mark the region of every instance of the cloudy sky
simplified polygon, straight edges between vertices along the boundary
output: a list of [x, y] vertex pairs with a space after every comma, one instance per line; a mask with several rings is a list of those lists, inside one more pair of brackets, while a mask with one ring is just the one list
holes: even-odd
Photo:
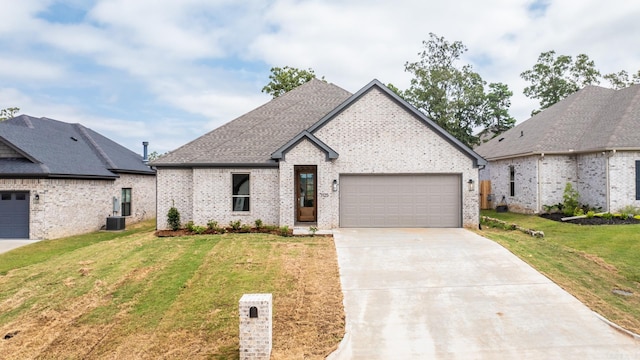
[[525, 85], [518, 74], [532, 67], [541, 52], [552, 50], [565, 55], [588, 54], [602, 73], [624, 70], [635, 73], [640, 67], [640, 2], [624, 0], [465, 0], [435, 1], [419, 0], [106, 0], [0, 0], [0, 108], [21, 107], [20, 113], [83, 124], [140, 153], [141, 141], [150, 140], [150, 148], [161, 153], [175, 148], [268, 101], [270, 97], [262, 92], [272, 66], [289, 66], [314, 69], [317, 75], [351, 92], [355, 92], [375, 78], [403, 89], [409, 85], [410, 75], [404, 72], [404, 62], [417, 60], [422, 41], [432, 32], [450, 41], [461, 40], [469, 49], [464, 58], [487, 82], [506, 82], [513, 92], [511, 113], [519, 121], [525, 120], [538, 103], [521, 95]]

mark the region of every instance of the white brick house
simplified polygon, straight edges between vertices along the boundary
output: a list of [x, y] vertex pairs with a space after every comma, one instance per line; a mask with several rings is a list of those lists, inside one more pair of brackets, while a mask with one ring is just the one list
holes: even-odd
[[70, 124], [46, 118], [38, 118], [22, 115], [0, 123], [0, 239], [9, 238], [51, 239], [99, 230], [106, 225], [106, 218], [113, 215], [124, 216], [127, 224], [155, 217], [155, 171], [145, 164], [142, 157], [80, 124]]
[[491, 192], [494, 196], [493, 206], [497, 205], [504, 198], [511, 211], [527, 213], [539, 213], [544, 211], [544, 206], [562, 202], [565, 185], [569, 182], [579, 194], [581, 203], [615, 212], [626, 206], [640, 206], [640, 85], [634, 85], [625, 89], [615, 90], [594, 86], [588, 86], [475, 149], [481, 155], [488, 160], [488, 165], [479, 172], [482, 180], [491, 180]]
[[478, 225], [479, 215], [478, 188], [478, 167], [486, 163], [483, 159], [375, 79], [354, 95], [334, 85], [318, 80], [313, 80], [171, 152], [152, 163], [157, 170], [158, 209], [157, 218], [159, 230], [167, 228], [166, 215], [172, 204], [180, 211], [183, 223], [191, 220], [203, 226], [211, 219], [221, 224], [237, 220], [250, 225], [258, 218], [267, 224], [283, 226], [316, 226], [322, 229], [342, 227], [473, 227]]

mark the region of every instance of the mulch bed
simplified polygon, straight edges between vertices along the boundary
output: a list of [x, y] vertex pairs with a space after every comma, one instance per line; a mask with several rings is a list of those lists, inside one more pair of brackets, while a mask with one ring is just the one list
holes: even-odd
[[[274, 230], [251, 228], [250, 230], [235, 230], [229, 227], [224, 229], [227, 230], [223, 233], [263, 233], [284, 236], [309, 237], [332, 237], [332, 234], [318, 234], [312, 235], [310, 234], [294, 235], [292, 229], [289, 229], [289, 232], [285, 235], [282, 234], [281, 230], [278, 229]], [[157, 230], [154, 234], [158, 237], [177, 237], [182, 236], [203, 235], [222, 234], [212, 229], [207, 229], [200, 234], [190, 231], [186, 229], [180, 229], [178, 230]]]
[[606, 219], [601, 217], [586, 218], [582, 218], [564, 221], [560, 220], [567, 215], [560, 213], [552, 213], [550, 214], [541, 214], [540, 217], [555, 221], [575, 224], [582, 225], [613, 225], [636, 224], [640, 224], [640, 220], [633, 218], [622, 219], [618, 217], [614, 217], [610, 219]]

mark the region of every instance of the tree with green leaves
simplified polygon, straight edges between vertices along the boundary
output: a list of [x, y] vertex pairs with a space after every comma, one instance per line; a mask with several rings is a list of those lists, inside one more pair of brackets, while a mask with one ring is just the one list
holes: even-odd
[[556, 52], [553, 50], [541, 53], [536, 64], [531, 69], [524, 71], [519, 76], [531, 84], [524, 89], [524, 95], [530, 98], [539, 100], [540, 108], [532, 112], [533, 115], [565, 98], [571, 94], [588, 85], [595, 85], [599, 84], [600, 73], [596, 68], [594, 63], [586, 54], [579, 54], [574, 60], [571, 56], [565, 55], [560, 55], [556, 56]]
[[604, 79], [609, 81], [614, 89], [620, 89], [625, 88], [632, 85], [640, 84], [640, 70], [634, 74], [630, 78], [627, 71], [621, 70], [620, 72], [607, 74], [603, 76]]
[[15, 116], [20, 109], [17, 107], [8, 107], [10, 108], [1, 109], [0, 112], [0, 121], [2, 121], [15, 117]]
[[413, 74], [409, 88], [403, 92], [396, 91], [408, 102], [424, 113], [459, 140], [469, 146], [479, 144], [479, 138], [473, 133], [477, 127], [487, 128], [492, 127], [495, 135], [512, 127], [516, 121], [509, 114], [511, 92], [506, 84], [498, 83], [489, 84], [488, 90], [484, 87], [488, 84], [474, 71], [471, 65], [458, 65], [462, 54], [468, 50], [460, 41], [450, 42], [430, 32], [430, 39], [423, 42], [424, 50], [420, 52], [418, 61], [405, 63], [405, 71]]
[[[286, 66], [282, 68], [278, 67], [271, 68], [269, 77], [270, 81], [267, 85], [263, 87], [262, 92], [270, 94], [274, 98], [278, 97], [283, 94], [317, 77], [311, 67], [307, 70]], [[325, 80], [323, 76], [321, 80]]]

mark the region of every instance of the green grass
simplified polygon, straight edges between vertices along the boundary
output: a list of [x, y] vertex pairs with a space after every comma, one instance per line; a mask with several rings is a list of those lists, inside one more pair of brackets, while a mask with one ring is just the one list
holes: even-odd
[[[534, 216], [509, 213], [497, 213], [493, 211], [483, 211], [482, 214], [545, 233], [545, 238], [535, 238], [517, 231], [508, 231], [484, 227], [479, 233], [498, 242], [564, 288], [600, 314], [636, 333], [640, 332], [640, 225], [620, 225], [584, 226], [553, 221]], [[635, 295], [628, 297], [613, 294], [612, 289], [622, 289], [632, 291]]]
[[124, 237], [142, 231], [150, 231], [155, 228], [155, 221], [147, 221], [135, 225], [128, 228], [124, 231], [115, 232], [111, 231], [98, 232], [59, 239], [42, 241], [31, 244], [14, 250], [9, 253], [0, 255], [2, 260], [0, 263], [0, 275], [4, 275], [10, 270], [15, 269], [45, 261], [78, 249], [102, 242]]
[[[37, 243], [0, 255], [0, 337], [17, 330], [22, 342], [0, 342], [0, 353], [10, 354], [9, 358], [32, 358], [42, 356], [56, 358], [157, 358], [169, 353], [175, 358], [238, 358], [238, 302], [243, 293], [273, 293], [275, 299], [299, 298], [294, 293], [300, 281], [285, 265], [290, 263], [301, 264], [314, 263], [310, 258], [320, 250], [335, 254], [331, 239], [282, 237], [268, 234], [233, 234], [162, 238], [153, 236], [153, 222], [147, 222], [123, 232], [101, 232]], [[286, 311], [274, 303], [274, 312]], [[48, 343], [44, 340], [52, 337], [56, 340]]]

